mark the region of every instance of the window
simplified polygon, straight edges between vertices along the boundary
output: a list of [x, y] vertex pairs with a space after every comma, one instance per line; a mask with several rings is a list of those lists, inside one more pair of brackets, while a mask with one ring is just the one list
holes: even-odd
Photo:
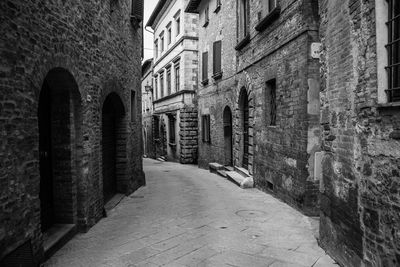
[[203, 52], [202, 57], [202, 83], [205, 84], [208, 82], [208, 52]]
[[174, 115], [170, 115], [168, 116], [169, 120], [169, 143], [174, 144], [175, 144], [176, 139], [175, 132], [175, 117]]
[[206, 6], [204, 14], [204, 22], [203, 27], [206, 27], [209, 23], [209, 6]]
[[135, 91], [131, 90], [131, 104], [130, 102], [131, 106], [131, 122], [134, 122], [136, 118], [136, 114], [135, 99], [136, 101], [135, 96]]
[[181, 27], [180, 23], [181, 25], [180, 21], [181, 23], [180, 18], [180, 10], [178, 10], [175, 14], [174, 16], [175, 20], [176, 35], [177, 37], [180, 33], [180, 28]]
[[155, 99], [158, 99], [158, 78], [156, 75], [155, 78], [153, 79], [155, 79], [154, 83], [155, 87], [154, 89], [155, 95]]
[[167, 95], [170, 95], [171, 93], [171, 68], [170, 66], [167, 70]]
[[280, 9], [277, 4], [277, 0], [264, 0], [266, 1], [262, 1], [262, 6], [258, 13], [257, 12], [258, 18], [258, 23], [255, 27], [256, 31], [261, 31], [268, 27], [272, 22], [278, 18], [280, 13]]
[[388, 88], [387, 90], [388, 102], [396, 102], [400, 101], [400, 1], [396, 0], [389, 0], [388, 13], [388, 19], [387, 23], [388, 31], [388, 43], [386, 46], [388, 54], [388, 65], [386, 68], [388, 76]]
[[171, 44], [172, 35], [171, 24], [170, 22], [167, 27], [167, 39], [168, 45]]
[[211, 142], [210, 137], [210, 115], [203, 115], [202, 118], [202, 141], [210, 143]]
[[158, 48], [159, 50], [158, 42], [158, 38], [155, 42], [154, 49], [155, 54], [155, 58], [159, 57], [158, 56]]
[[221, 41], [217, 41], [213, 43], [213, 78], [216, 79], [221, 78], [222, 74], [221, 65]]
[[216, 7], [214, 12], [217, 13], [218, 13], [221, 7], [221, 0], [216, 0]]
[[267, 125], [274, 126], [276, 126], [277, 102], [276, 104], [276, 81], [277, 80], [273, 79], [267, 82], [266, 81], [265, 101], [266, 106], [265, 111], [266, 109], [266, 119]]
[[239, 14], [239, 18], [238, 22], [239, 24], [238, 31], [238, 35], [239, 39], [243, 39], [244, 38], [248, 35], [249, 29], [249, 23], [248, 4], [248, 0], [238, 0], [239, 2], [239, 8], [238, 12]]
[[160, 39], [161, 45], [160, 43], [161, 48], [161, 52], [165, 51], [164, 50], [164, 30], [160, 35]]
[[139, 22], [141, 22], [143, 19], [144, 1], [142, 0], [134, 0], [133, 2], [132, 0], [131, 12], [131, 16], [137, 20]]
[[159, 131], [159, 117], [157, 116], [153, 116], [153, 129], [154, 137], [155, 139], [159, 139], [160, 138]]
[[178, 91], [180, 90], [180, 67], [179, 63], [175, 65], [175, 90]]
[[164, 75], [162, 72], [160, 75], [160, 97], [163, 98], [164, 96]]

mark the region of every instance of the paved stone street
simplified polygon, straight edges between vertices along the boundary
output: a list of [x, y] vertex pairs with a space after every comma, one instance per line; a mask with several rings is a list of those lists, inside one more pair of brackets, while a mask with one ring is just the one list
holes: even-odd
[[212, 266], [312, 266], [316, 267], [336, 266], [330, 257], [318, 246], [316, 241], [317, 221], [307, 217], [271, 196], [256, 189], [243, 190], [223, 178], [195, 166], [144, 159], [147, 185], [122, 201], [109, 215], [84, 234], [79, 234], [46, 262], [45, 266]]

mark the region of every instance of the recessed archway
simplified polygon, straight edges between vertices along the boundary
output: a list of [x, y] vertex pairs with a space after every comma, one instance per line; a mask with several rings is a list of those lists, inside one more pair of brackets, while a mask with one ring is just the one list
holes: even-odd
[[54, 68], [47, 75], [44, 81], [40, 92], [38, 110], [39, 142], [40, 193], [41, 227], [42, 232], [45, 232], [56, 224], [75, 224], [77, 221], [77, 183], [80, 172], [81, 143], [82, 139], [81, 129], [82, 125], [81, 102], [78, 87], [74, 78], [66, 69], [60, 68]]
[[224, 156], [225, 160], [224, 164], [230, 166], [234, 165], [233, 164], [233, 151], [232, 124], [232, 114], [231, 109], [227, 106], [226, 106], [223, 112], [223, 119], [224, 139]]
[[248, 95], [246, 89], [242, 88], [240, 92], [239, 99], [239, 119], [238, 130], [240, 137], [239, 159], [243, 168], [248, 169], [249, 163], [249, 106]]
[[127, 127], [126, 116], [123, 103], [120, 97], [115, 93], [110, 93], [105, 100], [102, 109], [102, 159], [103, 195], [104, 203], [106, 203], [118, 192], [123, 193], [124, 189], [126, 157], [126, 149]]

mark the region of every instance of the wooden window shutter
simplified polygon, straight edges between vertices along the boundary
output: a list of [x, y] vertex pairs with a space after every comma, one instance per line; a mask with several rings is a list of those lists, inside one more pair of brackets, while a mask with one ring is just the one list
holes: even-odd
[[221, 71], [221, 41], [218, 41], [213, 43], [213, 71], [214, 75], [220, 73]]
[[141, 22], [143, 20], [143, 16], [144, 8], [143, 0], [132, 0], [132, 13], [131, 15], [139, 22]]
[[203, 81], [207, 80], [208, 74], [208, 52], [203, 52], [202, 59], [202, 79]]

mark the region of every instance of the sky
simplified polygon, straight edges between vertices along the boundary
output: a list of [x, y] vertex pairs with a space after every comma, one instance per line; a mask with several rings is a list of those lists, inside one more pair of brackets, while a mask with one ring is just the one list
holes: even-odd
[[[144, 60], [148, 59], [153, 57], [153, 35], [144, 29]], [[144, 26], [146, 25], [148, 20], [156, 5], [158, 1], [159, 0], [145, 0], [144, 3]]]

